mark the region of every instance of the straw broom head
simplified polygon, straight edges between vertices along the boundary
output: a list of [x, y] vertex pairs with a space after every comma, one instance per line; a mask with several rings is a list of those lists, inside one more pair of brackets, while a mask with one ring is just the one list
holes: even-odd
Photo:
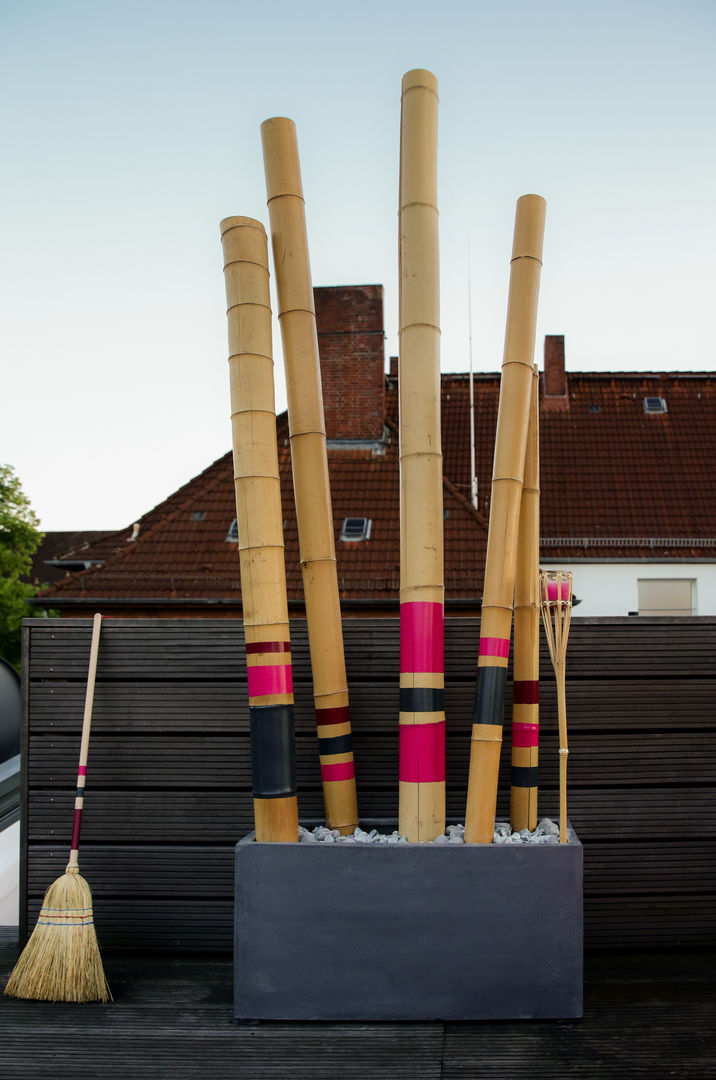
[[5, 994], [20, 998], [53, 1001], [84, 1002], [106, 1002], [112, 998], [104, 972], [94, 925], [91, 890], [86, 880], [79, 874], [76, 866], [69, 865], [64, 874], [47, 889], [36, 926], [23, 951], [5, 988]]

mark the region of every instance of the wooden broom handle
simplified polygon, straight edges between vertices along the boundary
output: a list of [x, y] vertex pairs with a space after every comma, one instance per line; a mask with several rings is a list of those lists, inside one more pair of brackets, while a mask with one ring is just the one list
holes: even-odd
[[95, 613], [93, 620], [92, 634], [84, 711], [79, 763], [79, 769], [86, 768], [87, 762], [96, 675], [97, 668], [100, 633], [102, 618], [101, 613]]
[[83, 804], [87, 762], [97, 665], [102, 614], [96, 612], [93, 621], [91, 644], [83, 720], [74, 814], [70, 858], [67, 871], [76, 870], [78, 863], [78, 853]]

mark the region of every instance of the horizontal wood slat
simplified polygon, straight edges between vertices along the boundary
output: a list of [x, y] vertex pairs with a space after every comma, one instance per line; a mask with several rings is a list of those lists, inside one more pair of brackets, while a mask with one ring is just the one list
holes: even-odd
[[[249, 733], [229, 735], [177, 735], [172, 739], [148, 734], [119, 736], [97, 735], [93, 739], [88, 768], [88, 798], [95, 788], [161, 787], [206, 789], [251, 787]], [[716, 733], [693, 733], [686, 741], [680, 733], [629, 734], [609, 743], [603, 736], [572, 733], [569, 763], [571, 788], [628, 785], [640, 786], [671, 783], [675, 773], [694, 784], [708, 784], [716, 773]], [[34, 736], [30, 742], [30, 784], [34, 787], [54, 786], [58, 789], [75, 790], [77, 737], [68, 735]], [[357, 764], [366, 785], [379, 786], [398, 783], [398, 734], [365, 734], [354, 724], [353, 746]], [[300, 735], [296, 740], [296, 765], [304, 787], [320, 785], [318, 742], [315, 735]], [[446, 747], [448, 782], [466, 787], [470, 740], [466, 734], [447, 736]], [[541, 731], [540, 785], [548, 787], [558, 784], [558, 736], [553, 730]], [[510, 735], [505, 729], [500, 780], [510, 784]], [[594, 761], [600, 761], [600, 770], [595, 772]]]
[[[713, 664], [716, 651], [716, 617], [688, 619], [572, 619], [567, 657], [570, 680], [608, 673], [621, 678], [634, 678], [636, 664], [640, 677], [713, 677]], [[115, 619], [106, 622], [97, 678], [130, 678], [223, 679], [244, 677], [243, 630], [240, 620], [149, 620]], [[34, 620], [30, 673], [32, 678], [86, 678], [92, 620], [58, 620]], [[393, 678], [399, 670], [398, 619], [344, 619], [344, 644], [349, 680]], [[479, 620], [447, 618], [445, 638], [446, 667], [457, 678], [474, 679], [479, 641]], [[310, 680], [305, 619], [291, 622], [292, 653], [297, 679]], [[549, 678], [551, 670], [546, 644], [542, 642], [540, 676]]]
[[[243, 629], [239, 620], [108, 620], [102, 628], [80, 864], [94, 891], [101, 936], [106, 945], [228, 949], [231, 943], [234, 844], [253, 827]], [[630, 619], [574, 619], [568, 649], [569, 816], [585, 846], [585, 943], [601, 947], [716, 944], [716, 619]], [[22, 908], [32, 929], [44, 888], [62, 872], [67, 859], [92, 620], [27, 620], [25, 748]], [[397, 817], [398, 619], [345, 619], [344, 630], [361, 817]], [[449, 818], [463, 821], [480, 621], [451, 617], [446, 622], [447, 806]], [[320, 820], [323, 812], [305, 620], [292, 621], [300, 817]], [[558, 768], [555, 677], [543, 648], [540, 677], [540, 816], [556, 817]], [[497, 818], [509, 815], [511, 683], [509, 668]]]
[[[96, 686], [92, 733], [152, 732], [157, 734], [186, 732], [221, 733], [248, 732], [246, 679], [219, 683], [103, 681]], [[687, 695], [683, 683], [662, 679], [615, 681], [608, 678], [570, 681], [568, 701], [570, 731], [692, 730], [714, 728], [714, 679], [689, 680]], [[34, 733], [80, 732], [84, 701], [84, 684], [80, 682], [45, 682], [34, 682], [29, 689]], [[393, 731], [398, 707], [398, 687], [375, 681], [351, 682], [351, 721], [366, 731]], [[474, 698], [474, 671], [467, 685], [452, 679], [449, 671], [446, 683], [446, 709], [448, 730], [469, 732], [472, 722]], [[295, 696], [296, 732], [315, 731], [312, 686], [299, 683]], [[543, 726], [556, 726], [556, 689], [552, 672], [543, 677], [539, 691]], [[507, 686], [505, 715], [508, 722], [512, 703], [512, 683]]]
[[[138, 897], [155, 895], [158, 876], [168, 892], [177, 897], [231, 897], [233, 893], [234, 845], [215, 846], [101, 845], [83, 844], [81, 869], [91, 883], [94, 897], [118, 896]], [[682, 842], [643, 843], [636, 840], [622, 843], [595, 842], [586, 846], [584, 856], [585, 891], [594, 896], [628, 895], [648, 890], [654, 895], [672, 895], [699, 894], [716, 886], [716, 841], [689, 840]], [[49, 883], [64, 871], [68, 855], [62, 844], [52, 846], [38, 845], [34, 847], [29, 889], [31, 896], [40, 897]]]

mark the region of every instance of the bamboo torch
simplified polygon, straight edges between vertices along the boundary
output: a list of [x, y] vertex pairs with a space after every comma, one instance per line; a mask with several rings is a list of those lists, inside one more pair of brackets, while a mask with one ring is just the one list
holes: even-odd
[[319, 357], [303, 195], [295, 125], [289, 118], [272, 118], [262, 124], [263, 153], [285, 367], [294, 488], [312, 670], [320, 762], [327, 824], [345, 834], [352, 834], [358, 822], [357, 803], [349, 705], [336, 566], [334, 530], [329, 481]]
[[525, 828], [533, 832], [537, 825], [538, 788], [537, 783], [539, 716], [539, 639], [540, 617], [539, 574], [539, 433], [538, 370], [535, 365], [533, 372], [531, 401], [520, 512], [515, 583], [514, 632], [514, 666], [510, 819], [513, 832]]
[[275, 415], [267, 236], [263, 224], [250, 218], [230, 217], [221, 222], [229, 333], [231, 414], [242, 599], [246, 646], [256, 840], [292, 842], [298, 839], [292, 675]]
[[399, 247], [400, 282], [399, 399], [400, 414], [400, 525], [401, 547], [400, 622], [399, 830], [411, 842], [429, 842], [445, 830], [444, 616], [442, 469], [440, 418], [440, 352], [437, 179], [437, 79], [427, 70], [412, 70], [403, 77], [401, 112]]
[[559, 755], [560, 843], [567, 843], [567, 764], [568, 752], [566, 706], [566, 653], [572, 606], [572, 572], [559, 570], [555, 571], [543, 571], [540, 575], [540, 605], [551, 658], [555, 672], [557, 687], [559, 738]]
[[466, 815], [465, 840], [469, 843], [489, 843], [493, 841], [506, 676], [508, 663], [517, 555], [517, 541], [532, 387], [536, 321], [546, 202], [538, 195], [525, 195], [518, 199], [512, 253], [506, 331], [497, 424], [478, 662], [478, 680], [472, 734]]

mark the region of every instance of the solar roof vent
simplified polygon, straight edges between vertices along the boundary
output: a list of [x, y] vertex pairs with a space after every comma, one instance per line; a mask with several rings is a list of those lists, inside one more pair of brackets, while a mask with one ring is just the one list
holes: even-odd
[[664, 398], [655, 396], [648, 396], [643, 398], [643, 409], [645, 413], [652, 414], [662, 414], [667, 413], [667, 406]]
[[225, 540], [227, 542], [238, 542], [239, 537], [238, 534], [238, 526], [237, 519], [233, 519], [229, 527]]
[[343, 541], [354, 542], [364, 541], [370, 538], [372, 522], [372, 519], [361, 517], [346, 517], [342, 524], [339, 539]]

